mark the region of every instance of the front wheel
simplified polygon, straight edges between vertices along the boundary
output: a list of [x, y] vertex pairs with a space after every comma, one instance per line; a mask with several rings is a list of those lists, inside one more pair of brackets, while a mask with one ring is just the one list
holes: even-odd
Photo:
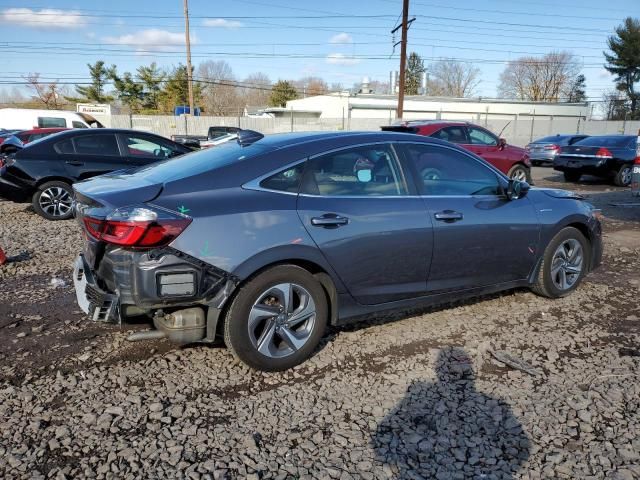
[[281, 265], [266, 270], [251, 280], [241, 288], [231, 305], [225, 318], [224, 331], [224, 342], [236, 357], [251, 367], [263, 371], [278, 371], [285, 370], [301, 363], [309, 357], [319, 342], [326, 328], [328, 313], [327, 299], [322, 286], [308, 271], [293, 265]]
[[557, 234], [548, 245], [545, 250], [542, 263], [539, 269], [536, 281], [532, 287], [533, 291], [539, 295], [551, 298], [558, 298], [566, 296], [578, 287], [587, 272], [590, 260], [590, 250], [588, 241], [580, 231], [572, 227], [566, 227]]
[[614, 178], [614, 182], [616, 186], [626, 187], [630, 185], [632, 180], [632, 165], [622, 165], [616, 174]]
[[518, 181], [531, 183], [530, 170], [526, 167], [520, 164], [516, 164], [509, 170], [508, 175], [510, 179]]
[[32, 204], [36, 213], [49, 220], [63, 220], [71, 218], [72, 214], [73, 191], [71, 186], [67, 183], [59, 181], [53, 181], [42, 184], [32, 197]]

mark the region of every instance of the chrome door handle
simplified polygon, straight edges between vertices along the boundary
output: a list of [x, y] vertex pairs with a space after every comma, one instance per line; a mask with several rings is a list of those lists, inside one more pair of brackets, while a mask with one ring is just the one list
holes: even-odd
[[329, 228], [342, 226], [348, 224], [348, 218], [337, 215], [326, 214], [320, 217], [311, 217], [311, 224], [314, 226], [327, 227]]
[[455, 222], [463, 219], [463, 214], [452, 210], [445, 210], [434, 214], [435, 220], [443, 221], [449, 223]]

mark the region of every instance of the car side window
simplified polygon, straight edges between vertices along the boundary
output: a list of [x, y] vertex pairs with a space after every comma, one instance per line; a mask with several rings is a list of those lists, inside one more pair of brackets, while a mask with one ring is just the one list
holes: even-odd
[[59, 142], [58, 142], [54, 145], [54, 149], [57, 153], [62, 154], [74, 154], [75, 150], [71, 139], [66, 139]]
[[431, 196], [459, 196], [482, 195], [500, 195], [502, 191], [496, 174], [489, 168], [464, 153], [448, 148], [434, 145], [404, 144], [404, 150], [409, 162], [413, 164], [418, 175], [418, 184], [421, 194]]
[[168, 158], [178, 155], [180, 152], [173, 149], [168, 145], [146, 136], [142, 135], [121, 135], [121, 139], [126, 147], [126, 156], [137, 158], [157, 158], [161, 159]]
[[298, 193], [301, 179], [304, 172], [304, 163], [299, 163], [299, 164], [277, 173], [265, 179], [260, 182], [260, 187], [266, 189], [292, 193]]
[[407, 194], [407, 187], [405, 179], [398, 164], [391, 146], [387, 144], [377, 144], [344, 149], [330, 153], [309, 160], [300, 191], [302, 193], [325, 196], [395, 196]]
[[433, 138], [437, 138], [443, 140], [453, 143], [462, 144], [466, 144], [468, 142], [464, 127], [460, 126], [454, 126], [450, 127], [446, 127], [431, 135]]
[[66, 118], [52, 117], [38, 117], [38, 127], [43, 128], [50, 128], [59, 127], [66, 128]]
[[93, 135], [82, 135], [73, 139], [76, 154], [89, 155], [112, 156], [120, 156], [120, 153], [117, 141], [115, 135], [111, 134], [95, 134]]
[[485, 130], [477, 128], [472, 127], [468, 127], [469, 138], [471, 144], [477, 145], [496, 146], [498, 143], [498, 138], [491, 134]]

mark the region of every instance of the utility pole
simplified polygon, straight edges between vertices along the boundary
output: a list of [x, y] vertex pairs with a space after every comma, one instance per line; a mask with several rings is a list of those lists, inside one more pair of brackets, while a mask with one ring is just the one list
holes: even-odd
[[189, 115], [194, 115], [193, 79], [192, 78], [191, 51], [190, 46], [189, 19], [188, 6], [188, 0], [184, 0], [185, 31], [186, 41], [186, 51], [187, 57], [186, 61], [187, 75], [188, 90], [189, 104]]
[[407, 32], [410, 21], [408, 20], [409, 6], [409, 0], [403, 0], [402, 25], [391, 30], [393, 34], [401, 27], [401, 41], [399, 42], [401, 45], [399, 83], [398, 102], [396, 115], [399, 119], [403, 117], [404, 99], [405, 80], [406, 72], [406, 60], [407, 38]]

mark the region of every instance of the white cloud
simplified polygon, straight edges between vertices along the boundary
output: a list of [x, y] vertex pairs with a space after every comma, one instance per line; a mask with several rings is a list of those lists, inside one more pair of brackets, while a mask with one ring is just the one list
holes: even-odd
[[[157, 29], [147, 29], [132, 34], [128, 34], [115, 37], [104, 37], [103, 41], [108, 44], [123, 45], [129, 46], [135, 48], [139, 51], [143, 50], [154, 51], [174, 51], [185, 45], [185, 37], [184, 33], [178, 33]], [[197, 43], [193, 37], [190, 42]]]
[[202, 24], [207, 27], [218, 28], [225, 28], [232, 29], [241, 27], [243, 24], [238, 21], [228, 20], [220, 18], [215, 19], [205, 19]]
[[86, 25], [88, 17], [83, 16], [77, 11], [68, 11], [56, 9], [48, 9], [34, 10], [27, 8], [10, 8], [3, 10], [0, 14], [0, 22], [37, 29], [71, 29], [80, 28]]
[[335, 44], [349, 44], [353, 42], [353, 39], [351, 35], [347, 33], [343, 32], [330, 37], [330, 43]]
[[341, 53], [332, 53], [328, 55], [325, 60], [327, 64], [340, 65], [346, 66], [353, 65], [360, 63], [359, 59], [353, 57], [347, 56]]

